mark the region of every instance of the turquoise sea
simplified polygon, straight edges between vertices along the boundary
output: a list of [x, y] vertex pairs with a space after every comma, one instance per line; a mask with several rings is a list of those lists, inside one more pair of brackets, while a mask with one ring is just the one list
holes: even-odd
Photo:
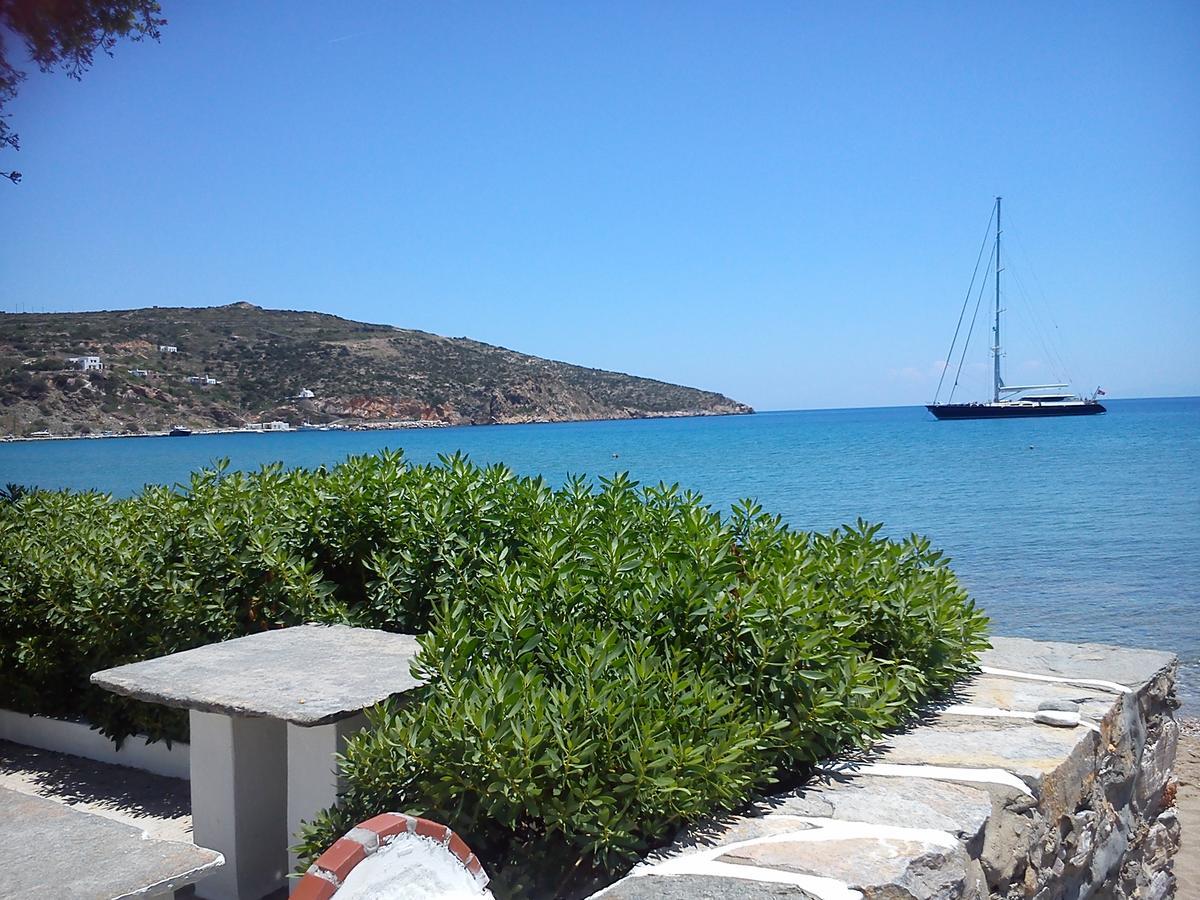
[[798, 528], [826, 529], [860, 518], [883, 522], [890, 533], [923, 532], [950, 555], [964, 584], [991, 615], [996, 633], [1060, 640], [1104, 642], [1173, 650], [1182, 661], [1181, 695], [1191, 713], [1200, 712], [1200, 398], [1112, 401], [1105, 416], [1040, 420], [937, 422], [921, 407], [761, 413], [751, 416], [453, 428], [380, 432], [312, 432], [89, 440], [0, 444], [0, 481], [131, 494], [144, 484], [184, 481], [190, 471], [225, 456], [240, 469], [280, 460], [290, 466], [311, 466], [386, 447], [402, 448], [413, 461], [431, 461], [440, 453], [463, 449], [479, 462], [502, 461], [521, 473], [540, 473], [555, 483], [571, 472], [599, 476], [626, 469], [643, 482], [673, 481], [698, 490], [718, 509], [751, 496]]

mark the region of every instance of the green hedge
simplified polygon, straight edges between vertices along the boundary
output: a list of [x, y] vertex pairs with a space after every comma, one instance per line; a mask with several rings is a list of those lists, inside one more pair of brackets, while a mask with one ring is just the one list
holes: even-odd
[[576, 478], [557, 490], [499, 467], [478, 468], [457, 455], [432, 466], [407, 466], [399, 455], [384, 453], [313, 471], [202, 472], [183, 490], [152, 488], [127, 501], [101, 495], [37, 492], [0, 507], [0, 705], [58, 715], [83, 715], [117, 738], [137, 730], [163, 737], [181, 737], [179, 716], [88, 688], [90, 671], [271, 627], [310, 621], [346, 623], [423, 633], [420, 669], [429, 682], [408, 704], [382, 707], [345, 752], [346, 795], [305, 834], [305, 853], [318, 852], [350, 824], [384, 809], [402, 809], [450, 823], [487, 862], [499, 896], [568, 891], [614, 870], [688, 821], [735, 807], [824, 757], [871, 740], [971, 669], [987, 624], [938, 553], [921, 538], [887, 541], [865, 522], [824, 535], [794, 531], [748, 502], [721, 516], [676, 487], [640, 487], [622, 475], [595, 485]]

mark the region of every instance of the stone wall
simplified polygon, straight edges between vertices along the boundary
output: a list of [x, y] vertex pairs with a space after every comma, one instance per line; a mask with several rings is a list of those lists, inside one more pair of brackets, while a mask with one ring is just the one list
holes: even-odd
[[982, 660], [983, 670], [954, 696], [862, 757], [831, 762], [804, 788], [763, 801], [741, 815], [695, 829], [670, 848], [643, 861], [627, 877], [594, 896], [612, 900], [655, 898], [819, 898], [823, 900], [949, 898], [1156, 900], [1175, 894], [1171, 862], [1180, 840], [1171, 771], [1179, 732], [1173, 717], [1176, 661], [1170, 654], [1111, 647], [997, 638]]

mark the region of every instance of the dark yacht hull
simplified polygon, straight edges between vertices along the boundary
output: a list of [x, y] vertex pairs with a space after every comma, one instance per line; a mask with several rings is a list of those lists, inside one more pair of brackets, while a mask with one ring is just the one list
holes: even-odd
[[925, 407], [939, 420], [963, 419], [985, 419], [1078, 416], [1102, 414], [1106, 412], [1106, 408], [1098, 402], [1087, 402], [1082, 404], [1064, 405], [1012, 406], [993, 406], [981, 404], [930, 404]]

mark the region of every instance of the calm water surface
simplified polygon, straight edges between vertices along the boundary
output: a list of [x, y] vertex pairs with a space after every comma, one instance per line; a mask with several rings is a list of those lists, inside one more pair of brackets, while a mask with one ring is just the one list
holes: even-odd
[[224, 456], [241, 469], [281, 460], [290, 466], [311, 466], [386, 447], [402, 448], [412, 461], [433, 461], [439, 453], [463, 449], [479, 462], [504, 462], [521, 473], [540, 474], [555, 482], [572, 473], [602, 475], [625, 469], [644, 482], [668, 481], [697, 489], [718, 509], [751, 496], [798, 528], [827, 529], [860, 517], [884, 523], [891, 534], [924, 533], [949, 553], [964, 584], [992, 616], [995, 633], [1077, 641], [1087, 640], [1173, 650], [1185, 665], [1180, 690], [1190, 713], [1200, 709], [1200, 398], [1112, 401], [1105, 416], [1040, 420], [937, 422], [922, 408], [781, 412], [738, 417], [453, 428], [418, 431], [251, 434], [0, 444], [0, 481], [52, 487], [95, 488], [126, 496], [147, 483], [184, 482], [189, 472]]

